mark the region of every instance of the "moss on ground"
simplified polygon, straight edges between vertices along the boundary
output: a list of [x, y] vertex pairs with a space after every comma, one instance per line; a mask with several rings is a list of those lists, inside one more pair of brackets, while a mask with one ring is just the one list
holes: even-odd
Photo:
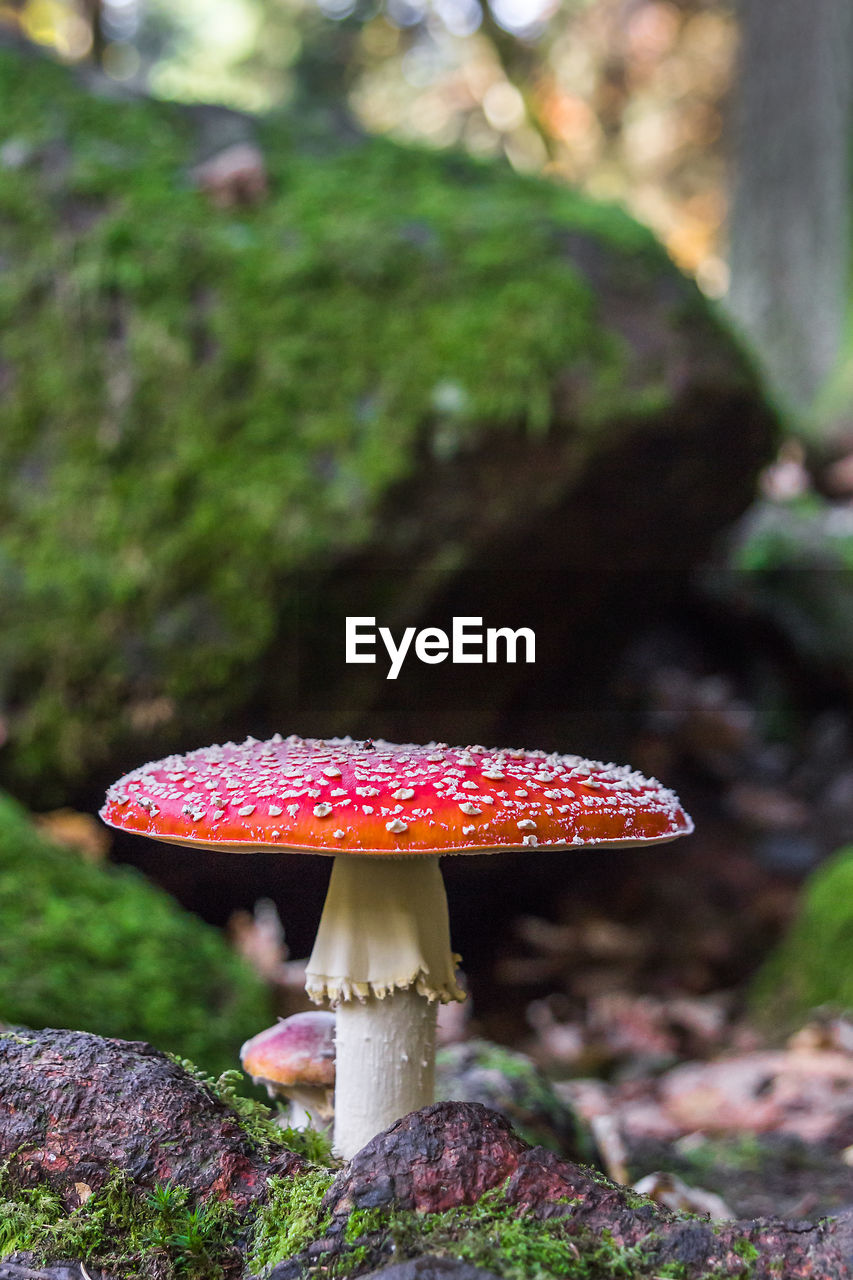
[[[262, 1274], [283, 1259], [299, 1254], [305, 1280], [323, 1276], [341, 1280], [362, 1274], [392, 1259], [397, 1262], [427, 1254], [462, 1259], [508, 1280], [688, 1280], [691, 1272], [685, 1263], [655, 1260], [659, 1241], [652, 1235], [642, 1245], [621, 1247], [604, 1233], [589, 1234], [570, 1215], [538, 1218], [507, 1203], [501, 1187], [486, 1193], [474, 1205], [463, 1205], [435, 1214], [379, 1208], [353, 1211], [341, 1229], [323, 1209], [323, 1196], [331, 1180], [321, 1172], [301, 1178], [299, 1186], [278, 1179], [254, 1226], [248, 1261], [250, 1272]], [[736, 1275], [713, 1270], [695, 1280], [714, 1280], [724, 1273], [728, 1280], [748, 1280], [759, 1252], [746, 1238], [733, 1246], [745, 1267]], [[307, 1250], [310, 1244], [325, 1240], [335, 1251]]]
[[192, 1205], [186, 1189], [173, 1184], [162, 1184], [145, 1194], [139, 1193], [124, 1175], [116, 1173], [104, 1188], [93, 1193], [80, 1208], [68, 1213], [58, 1195], [43, 1184], [27, 1190], [12, 1190], [0, 1174], [0, 1257], [24, 1252], [39, 1264], [52, 1259], [72, 1259], [102, 1266], [114, 1273], [162, 1278], [185, 1277], [189, 1280], [211, 1280], [239, 1270], [238, 1219], [231, 1204], [211, 1201], [203, 1205]]
[[257, 1214], [241, 1221], [230, 1201], [209, 1200], [203, 1204], [194, 1204], [185, 1188], [173, 1183], [162, 1184], [143, 1192], [117, 1170], [102, 1189], [94, 1192], [80, 1207], [68, 1212], [57, 1193], [43, 1184], [26, 1190], [13, 1185], [6, 1174], [0, 1170], [0, 1259], [22, 1254], [38, 1266], [59, 1259], [76, 1260], [121, 1276], [139, 1275], [154, 1280], [210, 1280], [241, 1273], [247, 1247], [249, 1269], [257, 1274], [304, 1248], [314, 1237], [319, 1204], [333, 1177], [329, 1170], [319, 1169], [292, 1179], [271, 1179], [269, 1201]]
[[[228, 1203], [192, 1204], [184, 1188], [169, 1184], [141, 1194], [119, 1173], [78, 1209], [66, 1213], [57, 1195], [44, 1187], [13, 1191], [0, 1175], [0, 1258], [16, 1251], [38, 1262], [71, 1257], [122, 1275], [140, 1275], [151, 1280], [197, 1280], [248, 1273], [263, 1276], [284, 1259], [297, 1259], [303, 1280], [321, 1276], [339, 1280], [362, 1274], [392, 1257], [396, 1262], [426, 1254], [460, 1258], [510, 1280], [686, 1280], [691, 1273], [685, 1263], [655, 1261], [658, 1242], [653, 1235], [643, 1244], [626, 1249], [603, 1234], [586, 1234], [570, 1216], [538, 1218], [507, 1204], [501, 1187], [487, 1193], [475, 1204], [427, 1214], [387, 1209], [355, 1210], [344, 1223], [334, 1222], [323, 1206], [334, 1175], [328, 1168], [315, 1168], [293, 1179], [271, 1178], [265, 1203], [241, 1222]], [[748, 1280], [759, 1252], [746, 1238], [732, 1247], [744, 1264], [736, 1279], [728, 1268], [726, 1280]], [[711, 1270], [696, 1280], [713, 1280], [721, 1272]]]
[[247, 1077], [242, 1071], [234, 1069], [224, 1071], [214, 1079], [189, 1060], [177, 1059], [179, 1065], [213, 1093], [218, 1100], [236, 1113], [241, 1127], [255, 1146], [268, 1150], [276, 1146], [286, 1146], [317, 1166], [327, 1168], [337, 1164], [331, 1153], [331, 1141], [327, 1131], [309, 1128], [296, 1130], [281, 1124], [282, 1112], [271, 1108], [257, 1099], [246, 1095]]
[[674, 271], [651, 236], [622, 213], [557, 187], [456, 155], [423, 152], [380, 140], [340, 140], [280, 117], [256, 125], [269, 170], [270, 196], [253, 209], [218, 210], [192, 186], [198, 113], [82, 87], [62, 68], [0, 49], [0, 255], [4, 282], [0, 300], [0, 703], [14, 733], [1, 768], [48, 803], [131, 742], [201, 740], [257, 690], [258, 661], [299, 606], [292, 576], [366, 544], [385, 494], [419, 465], [419, 456], [448, 459], [491, 431], [549, 428], [557, 379], [573, 370], [571, 417], [578, 457], [593, 446], [603, 425], [659, 411], [666, 394], [657, 368], [625, 380], [626, 345], [599, 318], [595, 296], [571, 263], [570, 240], [578, 234], [616, 253], [625, 274], [651, 282]]
[[258, 1270], [303, 1248], [312, 1238], [319, 1204], [334, 1175], [329, 1166], [335, 1165], [326, 1133], [282, 1127], [270, 1107], [241, 1093], [247, 1082], [243, 1073], [231, 1070], [214, 1079], [186, 1059], [179, 1064], [236, 1113], [237, 1121], [253, 1145], [272, 1156], [275, 1148], [287, 1147], [315, 1165], [307, 1174], [287, 1179], [270, 1178], [267, 1202], [259, 1210], [240, 1216], [230, 1200], [194, 1200], [188, 1189], [172, 1181], [141, 1189], [123, 1171], [115, 1170], [104, 1186], [91, 1194], [79, 1207], [69, 1212], [58, 1193], [45, 1184], [22, 1188], [13, 1173], [14, 1160], [0, 1170], [0, 1259], [20, 1253], [38, 1263], [61, 1259], [81, 1260], [120, 1276], [141, 1276], [149, 1280], [213, 1280], [242, 1273], [247, 1251]]
[[841, 1012], [853, 1010], [853, 846], [847, 846], [826, 862], [807, 880], [803, 889], [799, 912], [786, 937], [765, 963], [753, 983], [751, 994], [752, 1013], [761, 1024], [778, 1033], [790, 1031], [818, 1006], [831, 1006]]
[[270, 1180], [267, 1201], [260, 1211], [254, 1225], [248, 1251], [247, 1266], [250, 1273], [259, 1275], [271, 1269], [277, 1262], [301, 1253], [314, 1241], [323, 1238], [329, 1219], [322, 1206], [323, 1199], [331, 1185], [334, 1175], [326, 1169], [316, 1169], [302, 1176], [286, 1179], [277, 1177]]
[[22, 808], [0, 792], [0, 1022], [36, 1027], [65, 1027], [130, 1039], [145, 1039], [160, 1048], [191, 1057], [213, 1072], [234, 1066], [242, 1041], [273, 1020], [270, 1001], [264, 986], [226, 944], [219, 932], [186, 911], [132, 869], [90, 865], [71, 850], [50, 845], [37, 831]]

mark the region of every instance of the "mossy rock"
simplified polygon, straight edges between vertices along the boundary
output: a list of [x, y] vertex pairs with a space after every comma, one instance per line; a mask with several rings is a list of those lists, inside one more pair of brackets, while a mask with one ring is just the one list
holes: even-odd
[[[66, 800], [75, 784], [101, 770], [245, 730], [396, 733], [392, 710], [372, 715], [387, 688], [384, 666], [344, 666], [342, 615], [375, 613], [389, 625], [423, 623], [430, 604], [465, 574], [463, 613], [485, 612], [484, 580], [498, 581], [504, 606], [494, 625], [522, 625], [546, 603], [536, 573], [574, 575], [558, 587], [566, 609], [547, 604], [537, 675], [562, 675], [566, 650], [577, 652], [587, 689], [593, 676], [583, 657], [608, 653], [603, 635], [625, 637], [619, 606], [653, 617], [655, 591], [627, 587], [645, 565], [674, 600], [716, 532], [748, 504], [756, 470], [771, 451], [775, 425], [748, 361], [692, 284], [679, 275], [653, 237], [624, 213], [554, 185], [455, 154], [427, 152], [279, 116], [253, 125], [268, 166], [270, 196], [251, 208], [218, 209], [193, 185], [193, 163], [248, 125], [225, 113], [133, 98], [36, 57], [0, 49], [0, 270], [0, 600], [0, 712], [11, 731], [0, 774], [41, 806]], [[448, 665], [424, 671], [452, 683], [409, 704], [405, 732], [416, 732], [436, 705], [446, 709], [431, 734], [486, 737], [527, 671], [505, 668], [489, 699], [468, 697]], [[611, 568], [611, 608], [591, 567]]]
[[816, 669], [822, 678], [841, 682], [849, 689], [853, 688], [853, 654], [850, 642], [853, 626], [853, 512], [847, 502], [832, 502], [814, 492], [786, 501], [761, 500], [755, 504], [730, 532], [725, 559], [710, 576], [710, 588], [743, 614], [767, 621], [802, 667]]
[[474, 1039], [440, 1049], [437, 1055], [436, 1097], [442, 1100], [478, 1102], [505, 1115], [520, 1136], [532, 1145], [539, 1144], [575, 1161], [600, 1165], [600, 1157], [592, 1134], [570, 1103], [561, 1098], [548, 1078], [527, 1055], [483, 1039]]
[[183, 909], [134, 870], [89, 864], [73, 851], [45, 842], [19, 805], [0, 792], [0, 1023], [38, 1028], [49, 1026], [85, 1030], [111, 1037], [143, 1039], [218, 1072], [237, 1066], [240, 1043], [273, 1020], [270, 1000], [261, 982], [228, 947], [217, 931]]
[[781, 1032], [794, 1030], [811, 1011], [821, 1006], [830, 1006], [841, 1012], [853, 1012], [853, 846], [847, 846], [826, 862], [806, 881], [799, 912], [786, 937], [762, 967], [752, 986], [751, 1005], [755, 1017], [772, 1030]]

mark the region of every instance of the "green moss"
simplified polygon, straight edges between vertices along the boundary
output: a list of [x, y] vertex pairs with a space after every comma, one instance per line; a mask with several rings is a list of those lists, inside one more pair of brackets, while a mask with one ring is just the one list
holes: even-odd
[[[215, 1280], [224, 1274], [240, 1274], [247, 1253], [256, 1272], [275, 1260], [296, 1253], [314, 1238], [323, 1219], [319, 1205], [335, 1174], [327, 1167], [315, 1167], [306, 1174], [289, 1179], [271, 1177], [265, 1203], [239, 1218], [230, 1201], [196, 1200], [187, 1188], [171, 1182], [140, 1190], [126, 1174], [116, 1170], [104, 1187], [90, 1196], [78, 1209], [68, 1212], [58, 1193], [45, 1184], [23, 1189], [12, 1175], [14, 1162], [0, 1169], [0, 1258], [23, 1251], [39, 1261], [66, 1258], [87, 1261], [125, 1276], [139, 1275], [157, 1280]], [[281, 1128], [269, 1107], [236, 1091], [246, 1078], [234, 1070], [213, 1079], [186, 1060], [179, 1064], [235, 1112], [242, 1128], [256, 1148], [286, 1147], [325, 1165], [333, 1165], [328, 1138], [315, 1132]], [[3, 1037], [22, 1038], [19, 1032], [6, 1032]]]
[[691, 1172], [691, 1177], [700, 1182], [703, 1177], [712, 1176], [715, 1171], [728, 1172], [753, 1171], [760, 1168], [765, 1159], [777, 1159], [761, 1142], [755, 1134], [745, 1133], [732, 1138], [706, 1138], [682, 1153], [681, 1157]]
[[0, 559], [0, 701], [14, 730], [3, 768], [54, 797], [116, 752], [159, 728], [170, 743], [204, 737], [259, 688], [259, 661], [299, 606], [294, 575], [366, 544], [387, 491], [428, 457], [452, 457], [494, 430], [545, 431], [554, 415], [553, 388], [571, 369], [577, 457], [594, 447], [601, 430], [660, 409], [660, 373], [643, 367], [627, 381], [625, 343], [599, 319], [595, 296], [572, 265], [569, 241], [579, 234], [609, 248], [632, 280], [673, 272], [653, 237], [621, 212], [509, 170], [371, 139], [337, 144], [281, 117], [258, 124], [269, 171], [270, 197], [252, 209], [216, 210], [191, 184], [195, 145], [190, 115], [164, 103], [100, 98], [55, 66], [0, 50], [0, 142], [6, 156], [0, 195], [0, 256], [4, 265], [0, 312]]
[[257, 1275], [269, 1269], [279, 1261], [293, 1256], [305, 1249], [311, 1242], [323, 1238], [328, 1222], [328, 1215], [322, 1211], [322, 1201], [331, 1184], [333, 1174], [323, 1170], [315, 1170], [305, 1175], [289, 1179], [274, 1178], [269, 1181], [267, 1202], [260, 1210], [254, 1225], [248, 1253], [248, 1267], [251, 1274]]
[[116, 1172], [102, 1189], [93, 1193], [80, 1208], [67, 1213], [57, 1193], [42, 1185], [28, 1190], [12, 1189], [5, 1174], [0, 1174], [0, 1257], [17, 1252], [27, 1252], [40, 1262], [58, 1258], [76, 1259], [127, 1274], [157, 1275], [158, 1280], [217, 1280], [227, 1269], [233, 1272], [239, 1256], [236, 1246], [238, 1219], [230, 1203], [211, 1201], [203, 1205], [192, 1205], [186, 1188], [164, 1183], [148, 1193], [140, 1193], [124, 1175]]
[[[192, 1205], [186, 1190], [170, 1184], [142, 1194], [118, 1173], [77, 1211], [66, 1213], [57, 1195], [45, 1187], [15, 1191], [0, 1175], [0, 1257], [19, 1250], [39, 1259], [75, 1258], [126, 1274], [167, 1280], [235, 1274], [241, 1269], [264, 1276], [281, 1260], [299, 1258], [304, 1279], [323, 1276], [341, 1280], [373, 1268], [391, 1256], [400, 1261], [425, 1254], [460, 1258], [511, 1280], [686, 1280], [691, 1273], [684, 1263], [654, 1261], [658, 1243], [654, 1235], [631, 1249], [619, 1246], [604, 1232], [592, 1237], [569, 1216], [538, 1219], [507, 1204], [502, 1188], [487, 1193], [475, 1204], [432, 1214], [376, 1209], [354, 1211], [344, 1225], [336, 1227], [322, 1205], [334, 1175], [327, 1169], [315, 1169], [293, 1179], [271, 1178], [266, 1201], [248, 1219], [239, 1222], [229, 1204]], [[737, 1280], [749, 1280], [758, 1252], [748, 1240], [735, 1242], [734, 1253], [746, 1262]], [[729, 1272], [715, 1267], [696, 1280], [711, 1280]]]
[[783, 502], [757, 501], [730, 535], [726, 571], [711, 576], [711, 585], [740, 610], [771, 620], [804, 663], [817, 664], [825, 671], [852, 679], [850, 637], [853, 624], [853, 528], [849, 506], [809, 493], [795, 500]]
[[55, 848], [40, 836], [21, 807], [0, 793], [0, 1022], [37, 1027], [66, 1027], [131, 1039], [145, 1039], [161, 1048], [190, 1056], [214, 1071], [234, 1065], [242, 1041], [273, 1020], [269, 999], [264, 986], [228, 947], [218, 932], [181, 908], [168, 896], [131, 869], [93, 866], [68, 849]]
[[[304, 1253], [309, 1244], [331, 1238], [331, 1220], [321, 1205], [328, 1183], [324, 1174], [311, 1175], [298, 1185], [282, 1183], [259, 1216], [249, 1269], [262, 1272], [301, 1250], [305, 1277], [330, 1276], [341, 1280], [377, 1266], [391, 1255], [397, 1262], [425, 1254], [460, 1258], [509, 1280], [552, 1280], [557, 1277], [590, 1280], [685, 1280], [691, 1272], [684, 1263], [654, 1261], [658, 1240], [653, 1235], [640, 1245], [628, 1248], [617, 1245], [605, 1232], [592, 1237], [569, 1215], [539, 1219], [508, 1204], [501, 1188], [485, 1193], [477, 1203], [430, 1214], [376, 1208], [351, 1212], [334, 1252]], [[758, 1251], [747, 1241], [739, 1241], [734, 1252], [751, 1264]], [[715, 1268], [698, 1280], [711, 1280], [725, 1273]], [[738, 1280], [748, 1280], [750, 1269], [743, 1269]]]
[[853, 1011], [853, 845], [842, 849], [815, 872], [804, 885], [799, 912], [786, 937], [766, 962], [753, 983], [750, 1001], [753, 1014], [761, 1023], [777, 1032], [790, 1030], [817, 1006], [832, 1006], [841, 1011]]
[[216, 1078], [210, 1077], [188, 1060], [176, 1059], [185, 1070], [203, 1084], [224, 1104], [236, 1112], [242, 1127], [254, 1144], [261, 1147], [283, 1145], [299, 1153], [314, 1165], [329, 1166], [336, 1164], [331, 1153], [331, 1141], [327, 1133], [308, 1128], [299, 1130], [284, 1126], [279, 1121], [282, 1115], [255, 1098], [244, 1094], [248, 1077], [241, 1071], [229, 1069]]
[[[473, 1206], [461, 1206], [437, 1214], [389, 1213], [376, 1210], [352, 1213], [346, 1228], [346, 1241], [356, 1248], [363, 1236], [380, 1237], [385, 1248], [401, 1259], [423, 1253], [449, 1254], [484, 1268], [493, 1270], [510, 1280], [568, 1274], [570, 1267], [578, 1268], [578, 1251], [570, 1239], [566, 1221], [556, 1218], [543, 1221], [524, 1215], [519, 1215], [507, 1206], [501, 1191], [488, 1192]], [[628, 1257], [618, 1259], [619, 1251], [603, 1241], [584, 1262], [596, 1269], [606, 1258], [610, 1269], [600, 1271], [601, 1276], [632, 1276]], [[577, 1270], [576, 1275], [598, 1275], [597, 1269]]]
[[292, 1179], [270, 1178], [267, 1200], [248, 1221], [240, 1221], [228, 1201], [193, 1204], [187, 1189], [172, 1183], [158, 1185], [152, 1191], [141, 1191], [124, 1175], [117, 1172], [79, 1208], [68, 1213], [57, 1193], [44, 1184], [26, 1190], [13, 1185], [7, 1174], [0, 1170], [0, 1258], [23, 1251], [39, 1262], [62, 1258], [80, 1260], [124, 1274], [156, 1275], [159, 1280], [182, 1277], [218, 1277], [224, 1270], [240, 1271], [241, 1250], [246, 1250], [251, 1274], [258, 1274], [280, 1260], [295, 1255], [314, 1239], [322, 1236], [325, 1216], [319, 1207], [334, 1175], [326, 1169], [318, 1169]]
[[629, 1248], [616, 1245], [606, 1232], [592, 1238], [568, 1217], [536, 1218], [507, 1205], [500, 1188], [486, 1194], [475, 1204], [428, 1215], [370, 1210], [351, 1214], [345, 1234], [353, 1252], [334, 1263], [334, 1275], [347, 1277], [381, 1251], [400, 1260], [426, 1253], [458, 1257], [510, 1280], [546, 1280], [553, 1277], [570, 1277], [575, 1280], [638, 1280], [642, 1277], [683, 1277], [688, 1273], [680, 1264], [655, 1264], [649, 1248], [654, 1242]]

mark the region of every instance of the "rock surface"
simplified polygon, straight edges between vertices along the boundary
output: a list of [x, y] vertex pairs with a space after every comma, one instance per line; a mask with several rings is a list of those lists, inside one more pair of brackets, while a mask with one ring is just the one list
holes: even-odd
[[387, 1206], [429, 1213], [476, 1202], [486, 1191], [502, 1186], [508, 1203], [537, 1218], [570, 1218], [572, 1236], [583, 1250], [583, 1240], [601, 1240], [604, 1232], [616, 1248], [638, 1248], [635, 1275], [651, 1274], [668, 1264], [680, 1264], [691, 1280], [712, 1271], [721, 1277], [742, 1277], [745, 1257], [751, 1261], [750, 1280], [767, 1280], [780, 1274], [824, 1280], [849, 1280], [853, 1266], [853, 1210], [825, 1223], [772, 1221], [710, 1223], [704, 1219], [685, 1218], [655, 1205], [540, 1148], [530, 1148], [515, 1135], [504, 1117], [472, 1103], [441, 1103], [403, 1118], [367, 1145], [338, 1176], [324, 1203], [342, 1226], [354, 1209]]
[[[599, 1267], [600, 1273], [652, 1278], [677, 1267], [684, 1280], [700, 1280], [711, 1272], [722, 1280], [752, 1280], [848, 1280], [853, 1272], [853, 1209], [821, 1222], [765, 1220], [717, 1223], [668, 1211], [582, 1167], [520, 1140], [505, 1118], [476, 1103], [440, 1103], [404, 1117], [367, 1145], [333, 1180], [317, 1217], [316, 1237], [299, 1253], [274, 1266], [270, 1280], [321, 1274], [363, 1275], [390, 1262], [389, 1280], [481, 1279], [471, 1260], [450, 1261], [455, 1239], [491, 1248], [490, 1259], [504, 1256], [490, 1234], [512, 1223], [517, 1234], [527, 1222], [547, 1228], [550, 1247], [561, 1250], [544, 1274], [564, 1274], [572, 1258]], [[286, 1179], [309, 1169], [300, 1157], [279, 1148], [273, 1157], [252, 1141], [233, 1112], [175, 1063], [145, 1045], [106, 1040], [77, 1032], [14, 1033], [0, 1036], [0, 1158], [12, 1157], [11, 1176], [24, 1186], [47, 1181], [73, 1209], [81, 1200], [81, 1186], [99, 1188], [113, 1169], [124, 1171], [141, 1190], [169, 1180], [189, 1188], [196, 1199], [228, 1197], [248, 1222], [272, 1174]], [[444, 1224], [439, 1250], [429, 1233], [437, 1221]], [[10, 1279], [25, 1280], [14, 1261], [5, 1265]], [[602, 1270], [602, 1243], [611, 1253], [610, 1271]], [[476, 1217], [462, 1213], [464, 1206], [476, 1206]], [[485, 1202], [494, 1216], [481, 1214]]]
[[353, 1210], [391, 1206], [423, 1213], [437, 1213], [461, 1204], [474, 1205], [486, 1192], [502, 1186], [507, 1202], [526, 1212], [537, 1213], [563, 1198], [574, 1198], [579, 1187], [595, 1186], [588, 1169], [566, 1162], [544, 1147], [530, 1147], [513, 1129], [506, 1117], [478, 1103], [448, 1102], [435, 1104], [405, 1117], [368, 1143], [345, 1167], [326, 1196], [325, 1206], [336, 1218], [347, 1217]]
[[147, 1189], [172, 1181], [190, 1189], [194, 1198], [232, 1199], [241, 1213], [264, 1196], [268, 1177], [297, 1174], [306, 1165], [296, 1153], [277, 1147], [272, 1154], [251, 1141], [234, 1112], [176, 1062], [146, 1043], [111, 1040], [85, 1033], [50, 1030], [35, 1032], [22, 1030], [0, 1033], [0, 1161], [8, 1160], [12, 1179], [27, 1187], [43, 1181], [60, 1193], [71, 1209], [105, 1184], [115, 1169], [126, 1173], [137, 1187]]
[[569, 1101], [558, 1094], [549, 1079], [528, 1056], [480, 1038], [473, 1038], [441, 1049], [437, 1055], [436, 1072], [436, 1093], [439, 1100], [478, 1102], [505, 1115], [520, 1136], [528, 1142], [545, 1146], [568, 1158], [597, 1164], [595, 1144], [590, 1131]]

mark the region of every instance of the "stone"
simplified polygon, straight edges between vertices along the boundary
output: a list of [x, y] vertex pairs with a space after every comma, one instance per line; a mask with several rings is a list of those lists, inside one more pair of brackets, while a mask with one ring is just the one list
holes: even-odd
[[[0, 312], [0, 583], [0, 714], [10, 738], [0, 757], [2, 782], [43, 809], [69, 803], [116, 774], [115, 757], [134, 762], [255, 728], [376, 735], [491, 741], [547, 725], [550, 740], [563, 736], [555, 705], [599, 706], [625, 644], [625, 626], [657, 625], [677, 611], [716, 535], [750, 503], [757, 473], [775, 447], [776, 420], [748, 358], [719, 317], [645, 229], [617, 209], [504, 167], [357, 135], [325, 137], [286, 113], [253, 122], [247, 154], [246, 126], [201, 137], [205, 111], [130, 95], [100, 97], [62, 66], [0, 48], [0, 149], [11, 146], [15, 195], [3, 223], [7, 311]], [[440, 663], [387, 682], [383, 666], [345, 664], [344, 619], [358, 614], [421, 628], [467, 614], [537, 631], [535, 689], [526, 662], [489, 667], [487, 697], [470, 667]], [[191, 176], [213, 152], [231, 154], [222, 203], [268, 193], [254, 203], [213, 209]]]
[[506, 1116], [518, 1134], [528, 1142], [541, 1144], [568, 1158], [590, 1163], [598, 1163], [595, 1143], [589, 1130], [568, 1100], [559, 1095], [546, 1075], [526, 1054], [477, 1038], [439, 1049], [436, 1065], [436, 1093], [440, 1100], [478, 1102]]
[[103, 1187], [115, 1170], [126, 1173], [137, 1188], [148, 1189], [171, 1181], [188, 1188], [194, 1198], [231, 1199], [241, 1213], [265, 1195], [267, 1179], [274, 1174], [290, 1176], [306, 1169], [302, 1157], [278, 1145], [266, 1151], [244, 1131], [235, 1112], [214, 1095], [208, 1086], [163, 1053], [142, 1042], [126, 1042], [79, 1032], [19, 1030], [0, 1033], [0, 1162], [7, 1161], [10, 1177], [24, 1187], [44, 1182], [59, 1192], [70, 1210], [82, 1203], [81, 1187], [90, 1192]]

